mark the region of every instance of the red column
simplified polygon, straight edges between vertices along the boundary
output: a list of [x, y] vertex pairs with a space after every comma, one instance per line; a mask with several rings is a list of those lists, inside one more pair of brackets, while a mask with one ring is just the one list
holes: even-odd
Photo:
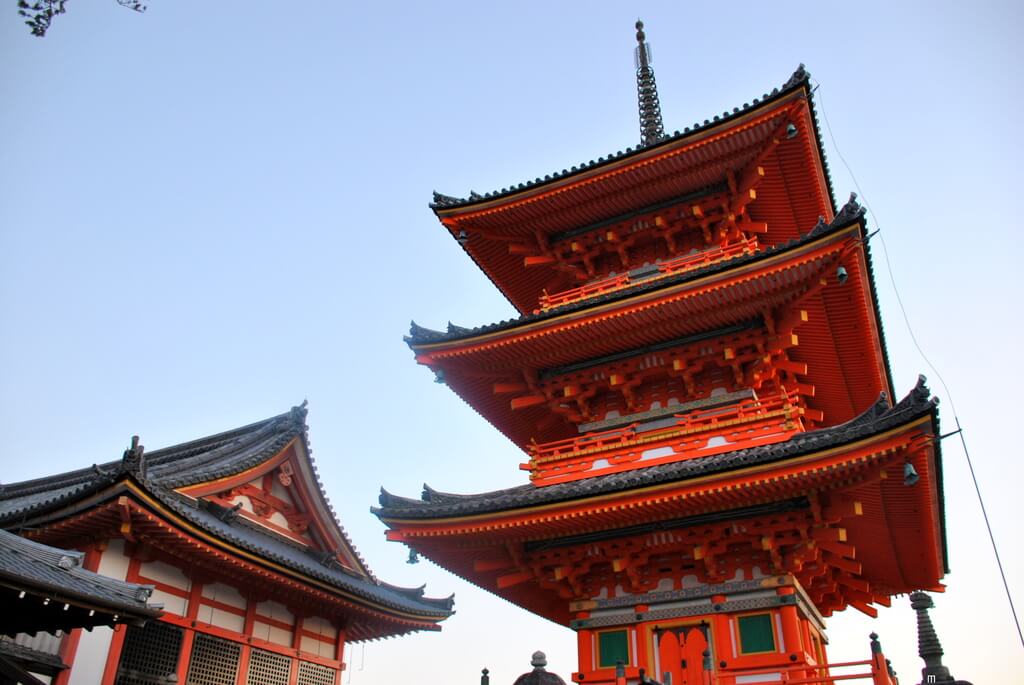
[[[194, 630], [185, 628], [181, 649], [177, 672], [178, 683], [184, 683], [185, 682], [194, 639]], [[192, 578], [192, 586], [189, 593], [187, 612], [186, 618], [194, 623], [198, 616], [198, 612], [203, 584]]]
[[[103, 685], [113, 685], [115, 680], [122, 650], [128, 626], [122, 625], [114, 625], [113, 633], [109, 647], [101, 683]], [[138, 570], [141, 561], [133, 554], [129, 564], [126, 579], [130, 580]], [[97, 568], [99, 560], [97, 556]]]
[[[787, 652], [800, 654], [800, 660], [804, 660], [803, 653], [804, 649], [801, 637], [800, 623], [796, 605], [783, 605], [780, 610], [784, 642]], [[778, 596], [794, 595], [796, 591], [793, 587], [781, 587], [776, 590]]]
[[[54, 685], [67, 685], [69, 679], [83, 629], [77, 628], [64, 636], [58, 654], [61, 661], [69, 667], [59, 673], [53, 681]], [[93, 572], [97, 571], [102, 552], [107, 548], [107, 543], [104, 541], [92, 546], [85, 550], [85, 557], [83, 561], [83, 569]]]
[[334, 684], [339, 685], [341, 682], [342, 673], [345, 669], [346, 665], [343, 660], [347, 634], [345, 630], [341, 628], [337, 628], [336, 648], [335, 657], [339, 662], [339, 669]]
[[248, 640], [251, 640], [254, 627], [256, 602], [249, 597], [246, 604], [246, 610], [242, 632], [247, 639], [241, 646], [240, 656], [239, 669], [236, 681], [239, 685], [244, 685], [246, 682], [251, 648]]
[[296, 615], [294, 629], [292, 646], [295, 651], [295, 659], [293, 659], [293, 666], [289, 682], [289, 685], [297, 685], [298, 677], [298, 655], [301, 647], [301, 643], [303, 620], [301, 616]]

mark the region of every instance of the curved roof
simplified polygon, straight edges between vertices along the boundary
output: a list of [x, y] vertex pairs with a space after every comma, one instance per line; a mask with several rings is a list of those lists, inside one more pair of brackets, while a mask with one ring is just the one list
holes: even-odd
[[471, 258], [521, 313], [534, 310], [543, 291], [557, 292], [580, 284], [565, 269], [536, 264], [526, 268], [522, 255], [597, 228], [635, 220], [645, 214], [667, 212], [672, 207], [728, 191], [730, 178], [744, 176], [753, 164], [767, 172], [747, 210], [752, 221], [767, 222], [770, 229], [769, 243], [783, 242], [795, 236], [800, 226], [812, 225], [820, 214], [830, 219], [836, 208], [809, 87], [809, 75], [801, 66], [781, 89], [670, 137], [655, 145], [627, 150], [529, 182], [483, 195], [472, 193], [467, 199], [435, 194], [432, 210]]
[[484, 493], [463, 495], [437, 491], [426, 485], [419, 499], [393, 495], [382, 488], [379, 500], [381, 506], [370, 509], [381, 520], [426, 520], [493, 513], [627, 491], [646, 486], [686, 480], [730, 471], [754, 465], [776, 462], [853, 442], [928, 415], [937, 422], [937, 400], [932, 398], [922, 375], [915, 389], [893, 406], [884, 394], [869, 408], [857, 417], [843, 424], [799, 434], [784, 442], [748, 448], [717, 455], [702, 457], [541, 487], [531, 484]]
[[[455, 197], [434, 191], [433, 200], [429, 206], [439, 215], [446, 209], [465, 209], [493, 200], [504, 199], [523, 191], [535, 189], [609, 165], [620, 160], [633, 158], [651, 150], [667, 147], [684, 140], [695, 138], [715, 127], [727, 125], [756, 109], [775, 102], [802, 87], [808, 87], [811, 75], [801, 63], [784, 84], [761, 96], [723, 113], [685, 127], [683, 131], [677, 130], [655, 145], [630, 147], [552, 173], [507, 187], [481, 194], [472, 191], [465, 197]], [[831, 192], [832, 185], [827, 163], [823, 154], [822, 158], [834, 207], [834, 196]], [[815, 115], [815, 132], [821, 149], [817, 118]]]
[[[218, 434], [150, 452], [128, 450], [122, 460], [34, 480], [0, 486], [0, 527], [15, 529], [28, 523], [53, 522], [71, 513], [108, 500], [135, 488], [151, 496], [156, 502], [217, 539], [377, 605], [408, 612], [437, 622], [452, 614], [453, 598], [424, 598], [422, 588], [398, 588], [375, 579], [361, 560], [359, 568], [343, 568], [335, 555], [296, 544], [212, 502], [180, 493], [179, 489], [243, 473], [274, 458], [294, 442], [299, 440], [315, 475], [308, 447], [304, 405], [279, 415]], [[349, 540], [334, 517], [338, 534], [351, 547]], [[326, 504], [318, 478], [313, 489]]]
[[[135, 623], [161, 615], [160, 605], [147, 604], [154, 587], [112, 579], [83, 568], [84, 554], [41, 544], [0, 529], [0, 585], [13, 591], [46, 598], [43, 605], [30, 604], [24, 596], [12, 598], [4, 594], [0, 604], [12, 610], [1, 612], [5, 616], [0, 622], [0, 633], [10, 634], [120, 623]], [[81, 611], [69, 612], [72, 605]]]
[[[810, 363], [808, 382], [817, 388], [811, 407], [824, 411], [827, 425], [849, 420], [870, 405], [881, 391], [891, 392], [891, 376], [875, 293], [870, 253], [865, 244], [864, 211], [853, 195], [829, 223], [822, 219], [801, 237], [751, 254], [740, 255], [704, 267], [644, 281], [585, 300], [475, 328], [450, 325], [447, 331], [434, 331], [413, 323], [406, 341], [420, 362], [435, 371], [440, 379], [518, 446], [570, 437], [577, 429], [564, 419], [539, 425], [549, 412], [545, 404], [512, 410], [509, 397], [493, 392], [494, 381], [517, 380], [524, 370], [540, 372], [610, 355], [645, 349], [649, 345], [762, 319], [764, 303], [798, 307], [810, 313], [799, 329], [800, 345], [791, 351], [793, 360]], [[811, 292], [821, 278], [830, 277], [836, 260], [848, 244], [856, 246], [844, 262], [850, 281]]]

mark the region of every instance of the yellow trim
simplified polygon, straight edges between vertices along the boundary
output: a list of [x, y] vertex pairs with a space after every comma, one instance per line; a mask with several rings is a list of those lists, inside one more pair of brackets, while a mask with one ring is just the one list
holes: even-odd
[[213, 546], [224, 550], [299, 581], [342, 597], [357, 605], [376, 609], [386, 614], [395, 615], [424, 622], [431, 621], [426, 617], [383, 606], [365, 598], [358, 597], [338, 588], [307, 576], [287, 567], [234, 546], [204, 531], [178, 515], [130, 481], [122, 481], [129, 491], [180, 528]]
[[725, 271], [682, 283], [664, 290], [660, 289], [613, 302], [584, 309], [516, 327], [484, 333], [473, 337], [454, 340], [412, 345], [416, 351], [429, 352], [451, 347], [470, 345], [493, 338], [532, 331], [538, 328], [551, 326], [566, 321], [586, 317], [616, 308], [625, 308], [640, 302], [661, 298], [689, 289], [694, 289], [710, 281], [718, 280], [761, 269], [780, 261], [792, 259], [794, 255], [799, 255], [811, 251], [831, 242], [836, 242], [859, 230], [862, 225], [858, 222], [836, 233], [817, 239], [798, 248], [792, 252], [786, 251], [758, 261]]
[[[241, 477], [246, 477], [242, 482], [248, 482], [253, 479], [247, 476], [251, 474], [255, 477], [264, 475], [281, 464], [275, 460], [280, 458], [298, 441], [298, 437], [294, 437], [280, 450], [268, 459], [246, 470], [237, 473], [212, 480], [193, 484], [179, 489], [176, 491], [189, 497], [192, 491], [204, 489], [209, 486], [235, 480]], [[285, 461], [287, 457], [280, 461]]]
[[626, 636], [626, 652], [627, 660], [624, 666], [631, 666], [633, 662], [631, 633], [630, 628], [637, 628], [634, 624], [633, 625], [619, 626], [606, 629], [593, 631], [593, 638], [595, 642], [596, 653], [595, 664], [597, 669], [614, 668], [617, 664], [606, 665], [602, 664], [601, 653], [601, 635], [616, 632], [624, 632]]
[[[775, 613], [770, 610], [761, 610], [732, 615], [730, 618], [735, 624], [737, 639], [737, 656], [745, 656], [765, 654], [779, 653], [779, 642], [775, 622]], [[743, 650], [743, 641], [740, 620], [742, 618], [757, 616], [763, 616], [768, 616], [770, 628], [772, 632], [773, 645], [773, 649], [769, 650], [753, 651], [747, 652]]]
[[[780, 462], [769, 463], [683, 481], [678, 481], [633, 489], [621, 493], [596, 495], [591, 497], [522, 508], [478, 514], [462, 517], [451, 517], [435, 519], [407, 519], [381, 517], [387, 523], [399, 523], [436, 525], [450, 522], [473, 521], [491, 518], [503, 518], [516, 513], [522, 514], [580, 505], [599, 501], [610, 502], [613, 497], [617, 499], [672, 489], [678, 487], [682, 484], [688, 485], [699, 484], [746, 474], [761, 472], [777, 468]], [[873, 442], [881, 441], [899, 433], [912, 429], [921, 424], [930, 421], [930, 416], [926, 415], [910, 423], [895, 427], [883, 433], [868, 437], [852, 444], [840, 446], [782, 462], [787, 467], [825, 458], [846, 451], [852, 451]]]

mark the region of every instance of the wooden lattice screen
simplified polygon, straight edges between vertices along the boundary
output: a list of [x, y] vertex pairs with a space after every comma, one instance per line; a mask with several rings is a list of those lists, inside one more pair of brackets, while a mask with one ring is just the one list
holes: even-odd
[[116, 685], [150, 685], [176, 682], [175, 675], [178, 666], [183, 636], [182, 629], [157, 621], [150, 621], [143, 627], [128, 626], [120, 659], [116, 681]]

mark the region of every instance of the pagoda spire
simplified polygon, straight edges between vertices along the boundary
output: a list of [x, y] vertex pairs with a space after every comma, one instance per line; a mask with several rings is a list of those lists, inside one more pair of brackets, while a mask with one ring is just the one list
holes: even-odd
[[637, 30], [636, 37], [638, 44], [635, 50], [635, 59], [641, 133], [641, 143], [644, 147], [658, 143], [665, 138], [664, 130], [654, 72], [651, 66], [652, 57], [650, 48], [643, 30], [643, 22], [638, 19], [635, 25]]

